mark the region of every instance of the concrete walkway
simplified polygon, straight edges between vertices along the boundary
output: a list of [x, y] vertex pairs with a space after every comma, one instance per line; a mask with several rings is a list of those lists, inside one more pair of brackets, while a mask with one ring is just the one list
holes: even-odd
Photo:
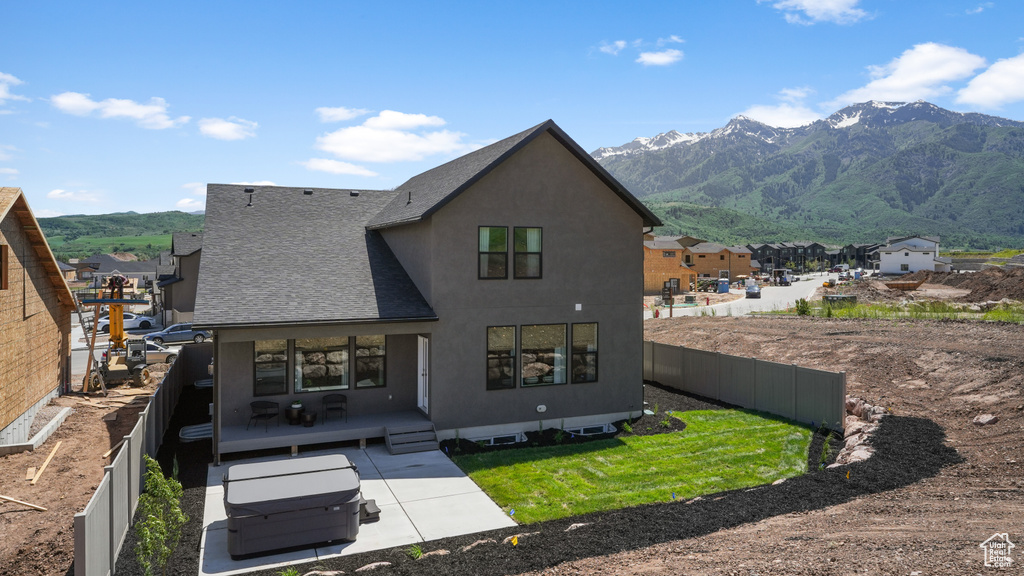
[[375, 500], [381, 511], [379, 521], [361, 525], [355, 542], [335, 544], [236, 561], [231, 559], [227, 551], [226, 521], [221, 480], [228, 467], [234, 464], [285, 459], [290, 457], [278, 456], [231, 462], [209, 468], [203, 524], [199, 574], [223, 576], [276, 568], [338, 556], [408, 545], [448, 537], [513, 526], [517, 524], [452, 462], [440, 451], [391, 455], [384, 445], [373, 445], [363, 450], [355, 447], [335, 450], [304, 453], [303, 457], [334, 453], [344, 454], [358, 468], [363, 498]]

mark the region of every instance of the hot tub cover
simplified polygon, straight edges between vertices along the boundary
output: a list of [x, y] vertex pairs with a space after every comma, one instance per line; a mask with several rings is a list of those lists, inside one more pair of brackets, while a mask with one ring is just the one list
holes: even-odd
[[335, 454], [282, 461], [275, 461], [235, 465], [230, 467], [224, 477], [225, 490], [224, 494], [225, 508], [229, 518], [238, 518], [250, 516], [265, 516], [302, 509], [331, 507], [347, 503], [359, 494], [360, 485], [357, 470], [344, 455]]

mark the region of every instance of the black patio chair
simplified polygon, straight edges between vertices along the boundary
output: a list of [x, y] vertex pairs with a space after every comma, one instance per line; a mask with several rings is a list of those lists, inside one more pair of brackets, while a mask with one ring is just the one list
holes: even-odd
[[251, 411], [251, 415], [246, 429], [248, 430], [250, 424], [254, 421], [264, 421], [265, 425], [265, 431], [268, 431], [269, 420], [273, 418], [277, 419], [277, 425], [279, 425], [279, 407], [278, 403], [269, 401], [255, 401], [250, 403]]
[[322, 402], [323, 422], [326, 423], [327, 415], [327, 411], [337, 411], [344, 415], [346, 422], [348, 421], [347, 396], [343, 394], [329, 394], [323, 397]]

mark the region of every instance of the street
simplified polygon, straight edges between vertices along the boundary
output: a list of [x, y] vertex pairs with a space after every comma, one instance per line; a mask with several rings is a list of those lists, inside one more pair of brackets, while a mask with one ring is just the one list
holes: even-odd
[[[767, 311], [784, 309], [793, 306], [799, 298], [809, 298], [814, 292], [827, 279], [836, 279], [838, 275], [827, 273], [815, 273], [801, 276], [802, 280], [794, 283], [790, 286], [764, 286], [761, 291], [761, 298], [746, 298], [745, 296], [738, 300], [709, 306], [681, 307], [673, 307], [672, 316], [690, 316], [711, 315], [713, 310], [716, 316], [735, 316], [744, 315], [754, 311]], [[644, 310], [644, 319], [653, 318], [653, 313], [649, 310]], [[662, 317], [668, 317], [668, 308], [663, 308], [660, 313]], [[738, 290], [731, 290], [735, 294], [743, 294]], [[699, 302], [701, 299], [700, 293], [696, 294]], [[677, 296], [677, 302], [681, 301], [683, 297]]]

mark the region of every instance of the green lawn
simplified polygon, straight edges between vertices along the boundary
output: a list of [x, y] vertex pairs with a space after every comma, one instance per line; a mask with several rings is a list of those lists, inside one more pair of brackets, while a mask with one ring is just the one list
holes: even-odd
[[781, 478], [796, 476], [805, 473], [811, 430], [785, 421], [736, 410], [675, 412], [688, 425], [685, 431], [648, 436], [630, 436], [581, 444], [526, 448], [455, 456], [454, 461], [496, 502], [507, 512], [515, 508], [514, 518], [521, 523], [530, 523], [599, 511], [670, 500], [674, 492], [677, 499], [765, 484]]

